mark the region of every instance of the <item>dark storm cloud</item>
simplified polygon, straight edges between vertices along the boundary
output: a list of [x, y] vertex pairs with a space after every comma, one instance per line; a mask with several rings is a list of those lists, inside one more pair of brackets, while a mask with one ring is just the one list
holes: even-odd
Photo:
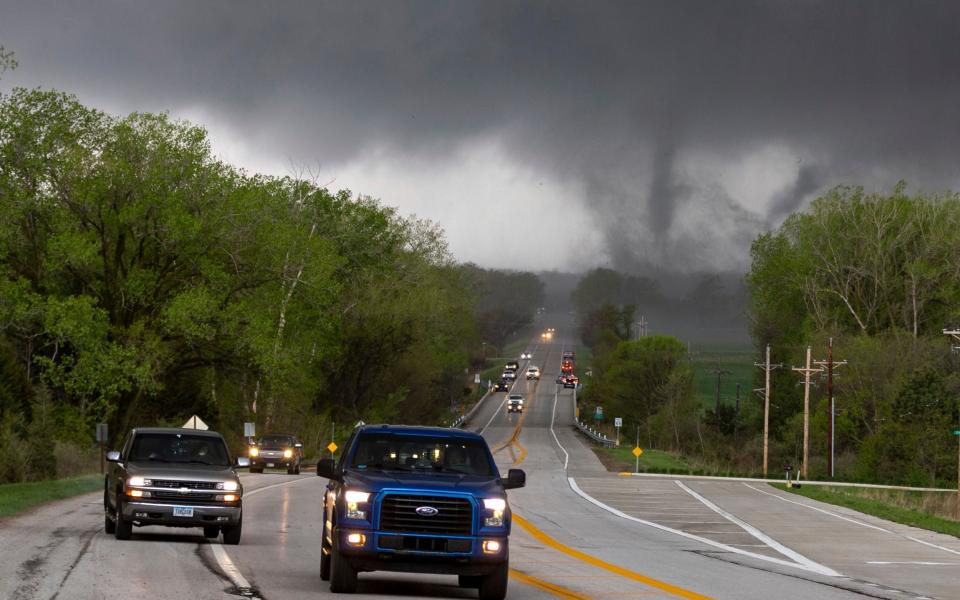
[[[613, 266], [655, 264], [688, 268], [715, 263], [718, 256], [742, 266], [751, 235], [797, 208], [827, 186], [846, 182], [885, 187], [904, 177], [916, 188], [935, 189], [957, 185], [960, 143], [960, 3], [859, 1], [669, 2], [251, 2], [95, 3], [25, 2], [0, 4], [0, 43], [18, 52], [20, 81], [66, 89], [108, 103], [151, 110], [199, 107], [228, 123], [263, 153], [345, 165], [367, 149], [441, 157], [472, 136], [497, 135], [511, 159], [584, 189], [583, 203], [594, 210]], [[693, 156], [730, 162], [770, 145], [786, 147], [801, 163], [762, 207], [744, 210], [744, 203], [688, 169]]]

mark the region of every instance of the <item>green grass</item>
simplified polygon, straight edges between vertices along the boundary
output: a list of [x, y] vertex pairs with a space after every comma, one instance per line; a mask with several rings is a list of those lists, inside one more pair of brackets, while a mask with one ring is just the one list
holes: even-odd
[[[928, 492], [906, 493], [893, 490], [879, 490], [868, 488], [835, 488], [816, 486], [804, 486], [800, 488], [788, 488], [783, 484], [772, 484], [774, 487], [816, 500], [845, 507], [891, 521], [928, 530], [950, 535], [960, 538], [960, 521], [933, 514], [921, 508], [935, 506], [941, 509], [951, 505], [955, 508], [956, 504], [955, 495], [942, 492]], [[929, 494], [939, 494], [936, 497]], [[913, 506], [902, 506], [906, 504]]]
[[6, 484], [0, 485], [0, 517], [4, 517], [18, 513], [49, 501], [67, 498], [101, 489], [103, 484], [103, 479], [101, 475], [86, 475], [65, 479], [25, 483]]
[[[687, 473], [696, 470], [695, 466], [686, 461], [683, 457], [664, 451], [650, 449], [644, 451], [640, 458], [639, 467], [641, 472], [672, 473]], [[609, 470], [634, 472], [636, 465], [636, 460], [632, 453], [633, 445], [622, 440], [622, 445], [618, 448], [594, 447], [594, 450]]]
[[713, 408], [716, 404], [717, 375], [713, 371], [718, 369], [731, 372], [720, 376], [720, 391], [721, 403], [727, 405], [735, 404], [737, 383], [741, 384], [740, 395], [741, 407], [746, 402], [753, 402], [753, 378], [757, 369], [753, 363], [758, 359], [753, 353], [741, 351], [717, 351], [695, 353], [693, 359], [695, 395], [703, 408]]

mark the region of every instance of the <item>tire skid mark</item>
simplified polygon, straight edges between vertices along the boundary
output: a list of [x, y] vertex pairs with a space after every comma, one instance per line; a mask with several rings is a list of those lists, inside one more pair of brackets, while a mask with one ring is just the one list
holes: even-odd
[[267, 600], [257, 588], [249, 583], [246, 579], [242, 579], [242, 583], [247, 585], [238, 584], [221, 569], [217, 561], [207, 553], [203, 551], [203, 547], [209, 547], [212, 554], [213, 550], [212, 545], [208, 542], [203, 542], [196, 545], [195, 553], [203, 566], [215, 576], [230, 585], [223, 591], [229, 595], [256, 600]]
[[97, 527], [90, 530], [81, 536], [81, 540], [83, 540], [83, 544], [79, 552], [66, 571], [57, 588], [57, 590], [49, 600], [56, 600], [59, 596], [71, 574], [82, 559], [87, 553], [94, 538], [101, 529]]

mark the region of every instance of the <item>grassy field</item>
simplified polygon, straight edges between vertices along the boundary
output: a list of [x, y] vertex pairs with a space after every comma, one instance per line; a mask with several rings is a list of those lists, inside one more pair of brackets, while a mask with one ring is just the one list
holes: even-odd
[[756, 401], [751, 389], [754, 387], [753, 378], [757, 369], [753, 363], [760, 359], [752, 353], [740, 350], [732, 351], [715, 350], [711, 351], [694, 352], [692, 358], [694, 377], [695, 394], [701, 405], [706, 408], [712, 408], [716, 405], [717, 369], [730, 372], [720, 376], [720, 396], [722, 404], [731, 405], [735, 404], [737, 384], [740, 384], [740, 403]]
[[101, 475], [86, 475], [72, 478], [48, 481], [0, 485], [0, 517], [6, 517], [52, 500], [57, 500], [67, 498], [101, 489], [103, 485], [103, 479]]
[[787, 488], [782, 484], [774, 484], [780, 489], [820, 501], [845, 507], [895, 522], [950, 535], [960, 537], [960, 522], [956, 518], [957, 503], [956, 494], [945, 492], [919, 492], [865, 488], [806, 486], [799, 488]]
[[[683, 458], [668, 452], [650, 449], [644, 451], [640, 458], [639, 464], [640, 472], [671, 473], [688, 473], [696, 470], [696, 466], [689, 463]], [[636, 460], [632, 453], [633, 448], [632, 444], [625, 443], [618, 448], [607, 448], [595, 446], [592, 448], [609, 471], [625, 471], [634, 472], [636, 465]]]

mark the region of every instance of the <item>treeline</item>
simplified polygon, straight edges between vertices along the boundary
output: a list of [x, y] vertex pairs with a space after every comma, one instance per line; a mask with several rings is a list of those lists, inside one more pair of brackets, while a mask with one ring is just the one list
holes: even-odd
[[543, 305], [545, 296], [544, 284], [536, 274], [525, 272], [484, 269], [472, 264], [468, 264], [463, 267], [476, 299], [476, 314], [478, 335], [482, 341], [500, 350], [510, 335], [518, 331], [532, 322], [538, 308]]
[[[239, 445], [243, 421], [256, 421], [259, 431], [292, 431], [304, 437], [309, 450], [326, 445], [334, 422], [343, 432], [358, 420], [439, 423], [465, 389], [465, 369], [481, 343], [477, 314], [489, 310], [488, 295], [502, 288], [484, 283], [500, 275], [453, 263], [440, 230], [427, 222], [408, 218], [370, 198], [331, 192], [302, 177], [266, 177], [243, 172], [215, 158], [204, 129], [157, 114], [136, 113], [120, 118], [94, 110], [61, 92], [18, 89], [0, 98], [0, 450], [7, 458], [0, 482], [51, 475], [33, 463], [52, 465], [51, 447], [89, 448], [97, 422], [108, 422], [113, 437], [136, 425], [177, 425], [195, 413]], [[508, 274], [508, 285], [530, 285], [529, 278]]]
[[[775, 361], [790, 366], [802, 366], [807, 345], [812, 346], [815, 358], [824, 359], [829, 338], [833, 337], [835, 358], [849, 362], [837, 370], [835, 385], [837, 476], [924, 486], [956, 484], [957, 455], [958, 401], [960, 394], [956, 357], [943, 330], [960, 324], [960, 197], [954, 194], [908, 194], [902, 182], [889, 194], [868, 194], [858, 187], [838, 187], [815, 201], [807, 212], [792, 215], [778, 230], [759, 237], [752, 246], [752, 267], [748, 279], [753, 335], [759, 349], [770, 343]], [[802, 393], [796, 373], [783, 369], [774, 372], [771, 429], [780, 458], [797, 464], [802, 452]], [[824, 476], [828, 417], [826, 393], [822, 381], [813, 391], [810, 476]]]
[[[752, 247], [752, 268], [746, 278], [751, 333], [759, 362], [768, 343], [772, 348], [772, 362], [784, 365], [773, 372], [770, 411], [770, 470], [776, 473], [784, 463], [800, 467], [803, 455], [803, 377], [790, 368], [804, 366], [807, 345], [812, 347], [814, 360], [824, 360], [831, 337], [835, 360], [848, 362], [835, 370], [835, 473], [840, 479], [924, 486], [955, 486], [958, 440], [952, 433], [960, 428], [958, 358], [943, 330], [960, 326], [960, 196], [908, 194], [902, 183], [889, 194], [867, 194], [860, 188], [839, 187], [818, 198], [806, 212], [791, 215], [779, 229], [757, 237]], [[656, 285], [643, 278], [597, 270], [587, 275], [574, 293], [582, 341], [594, 350], [594, 374], [583, 393], [586, 411], [601, 403], [609, 416], [623, 416], [628, 425], [641, 424], [641, 440], [651, 446], [691, 454], [717, 469], [757, 474], [762, 468], [763, 402], [742, 402], [739, 412], [726, 403], [717, 412], [694, 401], [689, 359], [677, 339], [654, 336], [631, 342], [638, 309], [628, 298], [656, 302]], [[810, 477], [827, 478], [829, 412], [824, 373], [818, 374], [811, 391]], [[763, 371], [757, 368], [754, 388], [763, 388]]]

